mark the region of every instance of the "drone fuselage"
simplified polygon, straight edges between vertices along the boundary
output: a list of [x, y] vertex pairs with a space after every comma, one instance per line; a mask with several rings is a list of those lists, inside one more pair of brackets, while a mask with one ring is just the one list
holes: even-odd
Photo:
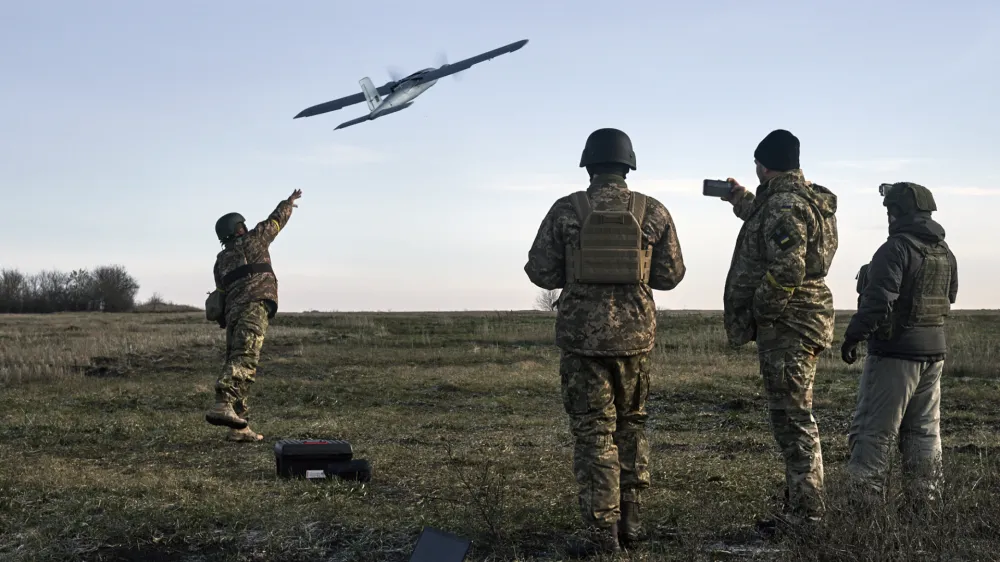
[[371, 111], [370, 116], [373, 119], [385, 113], [391, 112], [393, 108], [406, 105], [435, 84], [438, 80], [433, 80], [425, 82], [420, 80], [420, 74], [433, 69], [427, 69], [405, 78], [392, 90], [392, 92], [383, 98], [382, 102]]

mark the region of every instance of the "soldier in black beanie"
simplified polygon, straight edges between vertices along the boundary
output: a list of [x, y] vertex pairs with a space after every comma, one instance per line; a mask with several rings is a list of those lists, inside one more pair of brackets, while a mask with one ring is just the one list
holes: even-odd
[[771, 429], [786, 464], [785, 509], [766, 525], [782, 523], [794, 524], [819, 520], [825, 512], [823, 466], [818, 427], [812, 413], [812, 393], [819, 353], [832, 345], [834, 318], [832, 293], [824, 281], [839, 243], [836, 219], [837, 198], [830, 190], [805, 180], [799, 164], [800, 141], [787, 130], [774, 130], [759, 143], [754, 153], [757, 174], [760, 184], [755, 193], [749, 192], [730, 177], [733, 189], [727, 200], [744, 223], [738, 237], [724, 291], [724, 323], [730, 344], [737, 347], [755, 340], [764, 388], [768, 397]]

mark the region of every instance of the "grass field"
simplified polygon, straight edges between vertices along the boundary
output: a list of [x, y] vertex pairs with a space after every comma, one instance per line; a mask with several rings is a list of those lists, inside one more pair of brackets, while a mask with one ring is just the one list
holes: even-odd
[[[286, 314], [276, 318], [265, 341], [257, 384], [252, 388], [252, 427], [266, 436], [261, 445], [223, 442], [224, 431], [203, 422], [223, 353], [223, 331], [205, 322], [202, 313], [0, 316], [0, 559], [7, 561], [89, 560], [406, 561], [422, 526], [432, 526], [474, 539], [470, 560], [560, 560], [567, 537], [579, 528], [571, 466], [572, 442], [561, 404], [551, 314], [494, 312], [438, 314]], [[660, 317], [648, 425], [653, 452], [653, 486], [646, 496], [644, 519], [653, 536], [649, 544], [618, 560], [768, 559], [773, 560], [1000, 560], [1000, 463], [992, 452], [1000, 442], [1000, 313], [956, 312], [949, 322], [952, 351], [943, 382], [943, 435], [948, 486], [941, 508], [916, 519], [906, 518], [893, 506], [863, 515], [850, 511], [842, 493], [848, 427], [861, 363], [848, 368], [839, 359], [839, 342], [823, 357], [816, 383], [815, 406], [822, 436], [830, 513], [817, 529], [766, 541], [756, 538], [752, 523], [775, 509], [784, 478], [780, 459], [769, 430], [754, 349], [728, 350], [718, 313], [662, 312]], [[346, 438], [375, 467], [369, 484], [276, 479], [272, 446], [278, 438]], [[838, 336], [850, 315], [840, 313]]]

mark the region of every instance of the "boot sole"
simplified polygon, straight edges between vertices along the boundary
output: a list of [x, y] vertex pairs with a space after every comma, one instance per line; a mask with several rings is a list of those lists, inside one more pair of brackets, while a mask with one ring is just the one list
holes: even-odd
[[208, 423], [217, 426], [223, 426], [239, 430], [247, 427], [248, 423], [246, 420], [238, 421], [227, 418], [215, 417], [207, 414], [205, 418]]

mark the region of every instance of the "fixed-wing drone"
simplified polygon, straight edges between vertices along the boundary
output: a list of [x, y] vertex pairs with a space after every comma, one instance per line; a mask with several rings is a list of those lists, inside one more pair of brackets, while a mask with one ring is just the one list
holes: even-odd
[[310, 107], [300, 112], [295, 118], [312, 116], [340, 109], [347, 106], [367, 101], [369, 114], [340, 124], [336, 129], [341, 129], [403, 110], [413, 104], [413, 100], [436, 83], [438, 79], [461, 72], [476, 64], [522, 48], [529, 41], [525, 39], [452, 64], [445, 64], [437, 68], [427, 68], [397, 80], [393, 80], [376, 89], [370, 77], [364, 77], [359, 82], [363, 92]]

